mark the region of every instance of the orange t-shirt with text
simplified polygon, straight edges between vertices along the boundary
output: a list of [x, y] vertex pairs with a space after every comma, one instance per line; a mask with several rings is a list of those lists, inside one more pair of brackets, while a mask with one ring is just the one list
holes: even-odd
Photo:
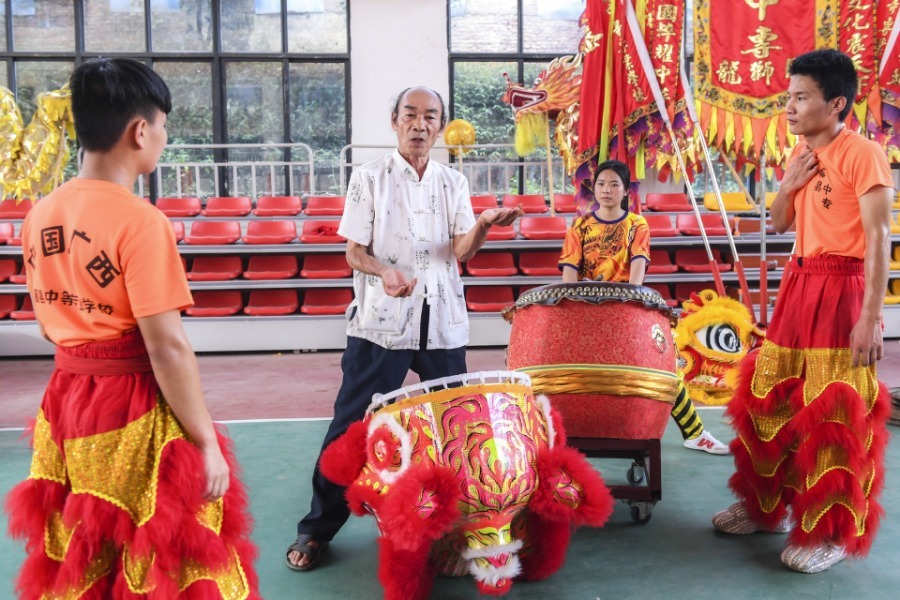
[[[819, 162], [819, 170], [805, 186], [795, 194], [793, 201], [796, 214], [797, 234], [797, 255], [802, 257], [832, 254], [863, 259], [865, 255], [865, 239], [860, 210], [860, 197], [878, 186], [893, 187], [889, 163], [882, 148], [876, 143], [844, 128], [830, 144], [814, 151]], [[800, 145], [792, 153], [792, 160], [799, 155]]]
[[193, 304], [172, 227], [165, 216], [153, 205], [135, 196], [127, 189], [111, 182], [75, 178], [64, 184], [34, 206], [23, 223], [22, 236], [28, 286], [37, 319], [50, 339], [60, 346], [74, 346], [89, 342], [113, 340], [137, 326], [137, 319], [188, 307]]

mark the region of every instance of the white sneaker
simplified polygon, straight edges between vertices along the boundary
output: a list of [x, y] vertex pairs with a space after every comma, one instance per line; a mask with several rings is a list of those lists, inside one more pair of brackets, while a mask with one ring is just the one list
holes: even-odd
[[683, 446], [689, 449], [701, 450], [711, 454], [722, 455], [726, 455], [730, 453], [728, 446], [718, 440], [705, 429], [700, 435], [695, 438], [685, 440]]

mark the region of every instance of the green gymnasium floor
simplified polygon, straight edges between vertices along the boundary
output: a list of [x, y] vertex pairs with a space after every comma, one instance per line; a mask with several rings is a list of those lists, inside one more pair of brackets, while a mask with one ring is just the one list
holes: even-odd
[[[683, 449], [676, 428], [670, 424], [663, 440], [663, 497], [645, 526], [633, 523], [627, 506], [619, 502], [609, 523], [600, 530], [582, 529], [575, 534], [564, 568], [545, 582], [515, 584], [506, 598], [594, 600], [646, 599], [698, 600], [705, 599], [754, 600], [811, 599], [886, 600], [900, 597], [900, 491], [895, 474], [900, 462], [900, 447], [894, 438], [887, 453], [887, 481], [882, 501], [887, 514], [868, 560], [848, 560], [821, 574], [805, 575], [786, 570], [778, 559], [786, 536], [763, 533], [736, 539], [713, 532], [710, 516], [733, 501], [725, 484], [733, 469], [732, 459]], [[291, 572], [283, 565], [285, 548], [293, 540], [296, 520], [308, 509], [311, 472], [327, 420], [230, 423], [229, 427], [250, 493], [255, 524], [254, 537], [261, 553], [257, 565], [263, 597], [269, 600], [308, 599], [345, 599], [376, 600], [382, 596], [377, 577], [376, 531], [373, 519], [353, 517], [336, 539], [319, 568], [309, 573]], [[0, 491], [4, 496], [14, 484], [27, 475], [30, 452], [19, 431], [1, 431], [0, 436]], [[14, 599], [13, 578], [23, 557], [23, 547], [3, 535], [0, 539], [0, 599]], [[432, 595], [433, 600], [464, 600], [478, 597], [471, 577], [454, 578], [437, 578]], [[623, 483], [628, 461], [593, 460], [609, 483]], [[723, 441], [731, 428], [723, 423], [721, 409], [706, 409], [701, 413], [708, 427]]]

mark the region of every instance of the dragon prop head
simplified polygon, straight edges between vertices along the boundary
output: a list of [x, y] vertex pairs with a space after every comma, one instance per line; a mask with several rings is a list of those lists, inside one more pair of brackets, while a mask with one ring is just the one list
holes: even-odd
[[709, 404], [723, 405], [729, 401], [733, 392], [732, 379], [727, 377], [741, 359], [761, 341], [765, 334], [754, 324], [749, 311], [741, 302], [728, 297], [721, 297], [713, 290], [704, 290], [682, 303], [683, 311], [675, 330], [675, 340], [678, 352], [678, 366], [692, 399]]
[[580, 94], [581, 77], [580, 72], [583, 55], [579, 53], [573, 56], [566, 56], [555, 59], [539, 74], [533, 87], [529, 88], [512, 82], [506, 73], [507, 88], [501, 100], [512, 108], [516, 124], [516, 150], [521, 155], [531, 154], [543, 136], [544, 124], [548, 118], [555, 118], [559, 113], [578, 103]]

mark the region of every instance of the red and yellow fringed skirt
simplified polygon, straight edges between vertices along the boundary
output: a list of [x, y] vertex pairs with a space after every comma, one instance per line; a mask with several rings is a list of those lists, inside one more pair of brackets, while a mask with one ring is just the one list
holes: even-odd
[[853, 368], [848, 336], [861, 312], [865, 284], [862, 260], [831, 255], [791, 260], [791, 272], [783, 281], [770, 328], [760, 352], [749, 354], [740, 367], [739, 384], [727, 410], [738, 437], [730, 444], [737, 468], [728, 485], [745, 504], [752, 519], [764, 526], [774, 527], [790, 507], [794, 525], [788, 544], [812, 547], [826, 541], [843, 545], [850, 554], [867, 554], [883, 511], [877, 501], [883, 485], [886, 421], [890, 411], [890, 399], [886, 387], [877, 381], [874, 365]]
[[223, 498], [211, 503], [203, 499], [203, 460], [159, 392], [142, 339], [136, 330], [115, 341], [57, 349], [57, 368], [52, 375], [33, 429], [33, 456], [29, 478], [13, 489], [5, 501], [11, 536], [25, 540], [27, 556], [15, 585], [22, 600], [123, 598], [175, 598], [240, 600], [259, 597], [253, 565], [256, 551], [249, 539], [250, 526], [245, 489], [236, 476], [237, 466], [229, 441], [219, 432], [219, 442], [231, 470], [230, 488]]

